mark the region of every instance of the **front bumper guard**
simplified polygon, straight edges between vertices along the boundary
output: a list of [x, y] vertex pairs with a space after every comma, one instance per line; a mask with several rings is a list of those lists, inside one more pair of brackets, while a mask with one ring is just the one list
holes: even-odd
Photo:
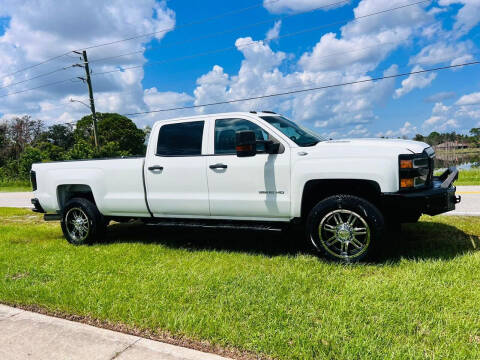
[[388, 208], [393, 209], [402, 214], [419, 214], [436, 215], [454, 210], [456, 205], [461, 201], [461, 197], [455, 194], [456, 188], [453, 184], [458, 178], [458, 170], [454, 167], [450, 167], [444, 173], [437, 177], [433, 177], [432, 182], [432, 187], [427, 189], [408, 192], [403, 192], [383, 194], [383, 205]]

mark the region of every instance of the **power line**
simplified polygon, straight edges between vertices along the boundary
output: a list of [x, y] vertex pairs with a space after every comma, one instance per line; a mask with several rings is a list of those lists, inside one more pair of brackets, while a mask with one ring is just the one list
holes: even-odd
[[[258, 41], [252, 41], [239, 46], [231, 46], [200, 53], [172, 59], [149, 62], [145, 64], [138, 65], [97, 73], [91, 75], [94, 76], [102, 75], [117, 72], [122, 72], [128, 70], [135, 69], [158, 64], [174, 61], [187, 59], [199, 56], [203, 56], [245, 47], [253, 45], [258, 43]], [[276, 39], [291, 37], [334, 25], [341, 24], [348, 21], [352, 22], [356, 21], [387, 12], [397, 10], [427, 2], [431, 2], [431, 0], [423, 0], [417, 2], [383, 10], [360, 16], [353, 19], [349, 18], [334, 22], [313, 27], [290, 33], [279, 35]]]
[[[345, 19], [331, 23], [318, 26], [278, 36], [277, 39], [291, 37], [313, 31], [330, 26], [340, 24], [349, 21], [356, 21], [391, 11], [397, 10], [427, 2], [431, 2], [431, 0], [423, 0], [417, 2], [403, 5], [360, 16], [353, 19]], [[238, 48], [235, 46], [229, 46], [231, 47], [222, 48], [196, 54], [168, 60], [155, 61], [144, 64], [112, 70], [91, 74], [94, 76], [102, 75], [145, 67], [168, 62], [182, 60], [227, 51]], [[0, 95], [0, 98], [41, 88], [54, 85], [71, 80], [76, 78], [72, 78], [42, 85], [34, 88], [18, 91], [11, 93]], [[256, 44], [258, 41], [252, 41], [249, 43], [243, 44], [241, 48]], [[338, 4], [341, 2], [336, 2], [327, 6], [332, 6], [334, 4]]]
[[[199, 20], [193, 21], [180, 25], [162, 29], [154, 32], [147, 33], [136, 35], [130, 37], [109, 42], [101, 43], [82, 48], [71, 50], [61, 54], [57, 55], [35, 64], [22, 68], [10, 73], [2, 75], [2, 79], [3, 78], [37, 67], [49, 62], [60, 58], [68, 55], [75, 51], [80, 51], [95, 48], [106, 46], [132, 40], [167, 32], [176, 29], [188, 27], [194, 25], [200, 24], [219, 19], [227, 16], [236, 14], [247, 11], [251, 9], [259, 7], [265, 4], [261, 2], [254, 5], [242, 8]], [[268, 4], [274, 3], [281, 0], [271, 0]]]
[[14, 75], [21, 72], [34, 68], [54, 60], [58, 59], [71, 53], [73, 51], [69, 51], [69, 52], [64, 53], [47, 59], [43, 61], [26, 67], [4, 75], [2, 75], [2, 78], [5, 78], [9, 76]]
[[[177, 26], [172, 27], [148, 33], [141, 34], [118, 40], [113, 41], [89, 46], [82, 49], [82, 50], [86, 50], [110, 45], [122, 42], [129, 41], [140, 38], [154, 35], [167, 32], [169, 31], [187, 27], [208, 22], [219, 19], [224, 17], [241, 13], [259, 7], [264, 6], [263, 0], [262, 2], [246, 7], [224, 13], [203, 19], [194, 21]], [[266, 3], [271, 4], [281, 0], [272, 0]]]
[[227, 104], [268, 98], [295, 94], [326, 89], [339, 87], [382, 80], [401, 77], [423, 73], [467, 66], [480, 64], [480, 61], [475, 61], [466, 63], [446, 66], [429, 69], [415, 71], [393, 75], [390, 75], [379, 77], [348, 82], [327, 85], [304, 89], [257, 96], [247, 98], [237, 99], [204, 104], [180, 107], [155, 110], [123, 114], [125, 116], [134, 116], [162, 112], [173, 111], [197, 108], [210, 106]]
[[[244, 26], [238, 27], [224, 31], [211, 34], [201, 37], [194, 38], [184, 41], [177, 42], [172, 44], [168, 44], [168, 46], [179, 44], [186, 43], [200, 39], [204, 39], [218, 36], [222, 34], [242, 29], [253, 27], [262, 24], [285, 19], [319, 10], [349, 2], [351, 0], [343, 0], [337, 2], [318, 7], [310, 10], [281, 17], [262, 21]], [[30, 78], [19, 81], [0, 87], [0, 89], [6, 88], [27, 82], [32, 80], [51, 75], [67, 69], [73, 66], [68, 66], [44, 73], [38, 75]], [[146, 50], [143, 49], [118, 55], [111, 56], [90, 60], [90, 63], [113, 59], [144, 52]], [[230, 47], [225, 50], [216, 50], [212, 52], [202, 53], [195, 56], [202, 56], [223, 51], [229, 50], [236, 47]], [[96, 75], [119, 71], [121, 70], [117, 70], [115, 71], [110, 71], [102, 73], [97, 73]], [[131, 69], [144, 66], [142, 65], [133, 67], [127, 69]], [[180, 60], [184, 60], [183, 56]], [[67, 54], [63, 54], [65, 55], [71, 57]], [[190, 58], [190, 56], [185, 58]], [[154, 64], [159, 62], [155, 62]]]
[[68, 78], [70, 79], [66, 79], [53, 82], [45, 84], [31, 88], [26, 89], [13, 92], [1, 95], [0, 94], [0, 98], [8, 97], [9, 96], [22, 93], [27, 92], [38, 89], [51, 86], [68, 82], [75, 82], [77, 81], [72, 81], [76, 79], [77, 78]]
[[17, 85], [23, 83], [36, 79], [54, 74], [55, 73], [66, 70], [75, 66], [72, 65], [61, 68], [59, 68], [55, 70], [37, 75], [33, 77], [16, 82], [8, 84], [4, 86], [0, 87], [0, 89], [2, 89]]
[[[160, 44], [159, 46], [163, 48], [181, 44], [188, 43], [199, 40], [203, 40], [213, 38], [221, 35], [239, 30], [243, 30], [264, 24], [273, 22], [283, 20], [297, 16], [302, 15], [320, 10], [330, 7], [337, 6], [341, 4], [350, 2], [350, 0], [343, 0], [337, 2], [328, 4], [304, 11], [288, 15], [282, 16], [272, 19], [264, 20], [257, 22], [245, 25], [232, 28], [222, 31], [209, 34], [202, 36], [190, 38], [186, 40], [179, 41], [167, 44]], [[91, 60], [90, 62], [96, 62], [118, 58], [145, 52], [144, 48], [143, 50], [138, 50], [121, 54]]]
[[[186, 56], [167, 60], [155, 61], [144, 64], [101, 72], [91, 74], [94, 76], [102, 75], [136, 69], [159, 64], [193, 58], [228, 51], [234, 49], [247, 47], [258, 43], [258, 41], [252, 41], [238, 47], [236, 46], [232, 46]], [[353, 19], [345, 19], [331, 23], [318, 26], [278, 36], [277, 39], [291, 37], [313, 31], [330, 26], [349, 21], [356, 21], [391, 11], [397, 10], [427, 2], [431, 2], [431, 0], [423, 0], [417, 2], [375, 12], [357, 17]], [[59, 84], [77, 79], [75, 78], [66, 79], [45, 84], [36, 87], [5, 94], [0, 96], [1, 98], [42, 88]]]

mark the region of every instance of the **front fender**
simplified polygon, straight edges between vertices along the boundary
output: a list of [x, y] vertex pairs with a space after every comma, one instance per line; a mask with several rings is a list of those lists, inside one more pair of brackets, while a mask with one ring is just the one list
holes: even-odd
[[398, 190], [398, 183], [397, 164], [389, 157], [379, 157], [375, 158], [367, 157], [356, 157], [340, 158], [331, 157], [327, 158], [315, 158], [298, 161], [292, 168], [292, 217], [301, 217], [302, 198], [305, 185], [312, 180], [365, 180], [377, 183], [381, 192], [393, 192]]

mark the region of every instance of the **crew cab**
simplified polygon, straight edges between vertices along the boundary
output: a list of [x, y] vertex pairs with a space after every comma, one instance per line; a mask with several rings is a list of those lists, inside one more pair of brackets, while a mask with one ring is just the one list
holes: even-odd
[[266, 112], [240, 112], [205, 115], [156, 122], [152, 129], [145, 157], [37, 163], [32, 166], [31, 177], [34, 193], [34, 211], [45, 213], [44, 220], [60, 220], [64, 235], [70, 243], [78, 245], [101, 240], [110, 221], [140, 219], [147, 223], [161, 225], [248, 228], [267, 230], [281, 230], [293, 224], [304, 226], [308, 239], [318, 251], [332, 259], [347, 262], [359, 261], [372, 252], [377, 245], [389, 239], [384, 236], [387, 227], [406, 222], [415, 222], [423, 214], [435, 215], [453, 210], [460, 198], [455, 195], [454, 181], [458, 178], [458, 171], [452, 167], [438, 177], [433, 176], [435, 151], [426, 143], [396, 139], [354, 139], [328, 140], [276, 113]]

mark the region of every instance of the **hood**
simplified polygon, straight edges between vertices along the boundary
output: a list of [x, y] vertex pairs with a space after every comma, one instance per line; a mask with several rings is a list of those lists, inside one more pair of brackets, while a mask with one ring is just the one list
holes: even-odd
[[341, 146], [351, 147], [374, 150], [378, 149], [378, 151], [384, 151], [400, 153], [422, 153], [424, 149], [430, 147], [427, 143], [410, 140], [397, 139], [367, 138], [359, 138], [357, 139], [346, 139], [332, 140], [319, 143], [317, 146], [323, 144], [337, 144]]

